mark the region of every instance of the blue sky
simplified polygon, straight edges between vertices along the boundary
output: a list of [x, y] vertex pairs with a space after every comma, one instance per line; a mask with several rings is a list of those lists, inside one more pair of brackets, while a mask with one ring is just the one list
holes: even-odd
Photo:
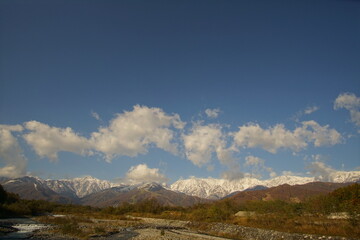
[[[360, 3], [356, 1], [197, 1], [35, 1], [3, 0], [0, 4], [0, 120], [3, 144], [0, 165], [2, 175], [20, 175], [28, 172], [46, 178], [58, 178], [90, 175], [103, 179], [126, 178], [130, 168], [146, 163], [145, 176], [167, 177], [171, 183], [181, 177], [220, 177], [248, 173], [264, 178], [282, 174], [286, 171], [305, 175], [312, 162], [321, 162], [335, 170], [356, 171], [360, 165], [359, 111], [360, 99]], [[121, 126], [111, 128], [111, 122], [117, 120]], [[4, 145], [7, 139], [12, 145]], [[139, 133], [133, 129], [143, 128]]]

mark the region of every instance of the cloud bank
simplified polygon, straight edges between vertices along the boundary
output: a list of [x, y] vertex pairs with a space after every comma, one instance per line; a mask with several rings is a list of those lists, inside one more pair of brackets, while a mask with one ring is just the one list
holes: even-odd
[[97, 132], [93, 132], [90, 138], [86, 138], [81, 136], [70, 128], [62, 128], [52, 127], [46, 124], [35, 121], [25, 122], [24, 127], [30, 131], [22, 136], [26, 141], [35, 151], [41, 157], [46, 157], [55, 161], [58, 157], [58, 152], [64, 151], [82, 155], [90, 155], [96, 152], [103, 155], [107, 161], [111, 161], [115, 156], [127, 156], [134, 157], [140, 154], [145, 154], [152, 145], [174, 154], [178, 152], [178, 147], [176, 142], [174, 141], [175, 133], [172, 129], [182, 129], [184, 125], [177, 114], [173, 115], [168, 115], [158, 108], [152, 108], [136, 105], [132, 111], [116, 115], [110, 122], [109, 126], [105, 127], [100, 127]]
[[[261, 149], [274, 154], [281, 150], [286, 151], [298, 152], [306, 149], [310, 146], [316, 147], [331, 146], [341, 143], [343, 138], [337, 130], [327, 125], [321, 125], [313, 120], [297, 122], [294, 129], [287, 129], [283, 123], [268, 127], [263, 127], [255, 123], [247, 123], [237, 127], [237, 131], [227, 131], [231, 127], [220, 124], [206, 124], [201, 121], [190, 123], [183, 122], [178, 114], [169, 114], [158, 108], [135, 105], [132, 110], [117, 114], [107, 125], [100, 127], [86, 137], [78, 133], [69, 127], [61, 128], [36, 121], [29, 121], [21, 125], [0, 125], [0, 153], [1, 161], [0, 176], [18, 176], [26, 173], [26, 159], [23, 155], [16, 136], [22, 136], [26, 143], [31, 146], [38, 156], [52, 160], [57, 160], [59, 152], [69, 152], [84, 156], [97, 154], [110, 163], [115, 158], [123, 156], [135, 157], [141, 154], [145, 154], [152, 148], [157, 148], [178, 156], [184, 156], [196, 166], [201, 167], [213, 168], [213, 161], [217, 161], [222, 165], [228, 167], [229, 171], [224, 171], [223, 175], [229, 179], [237, 178], [243, 174], [240, 170], [240, 159], [235, 155], [244, 149]], [[338, 96], [334, 103], [334, 109], [346, 108], [350, 113], [351, 120], [356, 126], [360, 126], [360, 98], [351, 93], [343, 93]], [[245, 166], [257, 167], [275, 177], [276, 173], [264, 165], [264, 160], [250, 155], [245, 158]], [[156, 176], [162, 178], [155, 170], [143, 165], [138, 165], [129, 172], [129, 179], [135, 180], [133, 172], [146, 172], [145, 176]], [[217, 118], [221, 109], [205, 109], [206, 116], [210, 118]], [[317, 106], [305, 108], [302, 114], [310, 114], [318, 110]], [[101, 119], [97, 113], [92, 112], [94, 119]], [[320, 169], [321, 165], [317, 164], [311, 169]], [[15, 136], [13, 132], [18, 132]]]

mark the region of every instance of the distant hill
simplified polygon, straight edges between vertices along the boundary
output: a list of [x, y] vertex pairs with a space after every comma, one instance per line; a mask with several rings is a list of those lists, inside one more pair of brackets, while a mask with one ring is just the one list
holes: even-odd
[[156, 199], [160, 204], [170, 206], [191, 206], [195, 204], [200, 203], [209, 202], [209, 200], [203, 199], [197, 197], [191, 196], [181, 193], [176, 192], [166, 189], [160, 185], [156, 183], [148, 183], [134, 187], [116, 187], [108, 189], [95, 193], [88, 195], [81, 199], [82, 204], [87, 205], [99, 207], [114, 206], [119, 205], [124, 202], [133, 203], [137, 203], [145, 200]]
[[3, 182], [3, 186], [6, 191], [18, 194], [21, 198], [31, 200], [45, 200], [54, 202], [65, 203], [79, 203], [78, 198], [70, 198], [57, 193], [48, 187], [39, 179], [31, 177], [24, 177], [22, 178], [10, 180]]
[[300, 202], [305, 200], [311, 197], [323, 194], [329, 193], [339, 188], [349, 185], [351, 183], [340, 183], [318, 182], [312, 182], [307, 184], [299, 185], [293, 185], [285, 184], [267, 189], [251, 191], [243, 191], [236, 194], [227, 198], [239, 203], [243, 203], [247, 201], [254, 200], [262, 200], [266, 201], [271, 200], [281, 200], [293, 202]]

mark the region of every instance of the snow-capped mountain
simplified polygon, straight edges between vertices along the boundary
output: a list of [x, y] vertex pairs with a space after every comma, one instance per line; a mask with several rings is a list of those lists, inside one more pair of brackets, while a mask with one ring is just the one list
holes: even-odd
[[117, 206], [125, 202], [131, 203], [135, 203], [140, 202], [146, 200], [155, 199], [161, 204], [169, 206], [191, 206], [195, 204], [208, 202], [209, 200], [199, 198], [195, 196], [189, 196], [183, 193], [172, 191], [167, 189], [160, 184], [153, 182], [149, 183], [141, 183], [134, 185], [110, 188], [99, 192], [88, 195], [81, 199], [81, 204], [99, 207]]
[[[334, 172], [329, 174], [329, 177], [332, 182], [340, 183], [349, 182], [355, 182], [360, 180], [360, 171], [352, 171], [348, 172], [344, 171], [336, 171]], [[320, 178], [319, 180], [324, 180]]]
[[178, 180], [168, 187], [153, 183], [142, 183], [130, 185], [122, 184], [115, 184], [109, 181], [97, 179], [89, 176], [80, 178], [53, 180], [44, 180], [40, 178], [27, 176], [21, 178], [11, 179], [2, 178], [1, 183], [9, 192], [14, 192], [25, 198], [32, 199], [41, 199], [62, 202], [81, 202], [81, 199], [92, 194], [99, 193], [110, 188], [112, 192], [129, 192], [135, 189], [139, 190], [143, 189], [149, 192], [163, 189], [183, 193], [187, 195], [210, 199], [220, 199], [232, 193], [242, 191], [253, 188], [256, 186], [261, 186], [269, 188], [285, 184], [294, 185], [298, 185], [316, 181], [342, 183], [355, 182], [360, 180], [360, 171], [344, 172], [346, 171], [332, 171], [325, 176], [318, 177], [281, 176], [266, 180], [261, 180], [249, 177], [236, 180], [232, 180], [209, 178], [193, 178], [182, 180]]
[[49, 188], [58, 193], [68, 195], [76, 196], [81, 198], [92, 193], [98, 192], [102, 190], [117, 186], [116, 184], [110, 182], [105, 180], [101, 180], [90, 176], [85, 176], [87, 177], [69, 179], [53, 180], [44, 180], [44, 182]]
[[[224, 197], [234, 192], [241, 191], [258, 186], [273, 187], [278, 186], [284, 184], [294, 185], [305, 184], [311, 182], [323, 180], [318, 178], [312, 177], [288, 176], [285, 175], [266, 180], [261, 180], [254, 178], [244, 178], [236, 180], [232, 180], [209, 178], [192, 178], [183, 180], [179, 180], [173, 183], [170, 187], [171, 190], [181, 192], [186, 194], [203, 198], [212, 199], [219, 199]], [[355, 182], [360, 179], [360, 171], [345, 172], [337, 171], [330, 174], [328, 181], [338, 183]]]
[[68, 198], [76, 200], [92, 193], [95, 193], [118, 185], [105, 180], [101, 180], [88, 176], [80, 178], [67, 179], [55, 180], [44, 180], [40, 178], [36, 177], [29, 176], [25, 176], [20, 178], [12, 179], [3, 182], [4, 186], [10, 189], [18, 188], [18, 193], [22, 192], [20, 191], [21, 186], [33, 186], [35, 191], [44, 191], [45, 188], [48, 192], [50, 190], [55, 193]]
[[42, 179], [35, 177], [24, 176], [26, 177], [12, 179], [2, 182], [2, 184], [5, 190], [11, 192], [18, 194], [21, 198], [28, 199], [45, 200], [63, 203], [77, 203], [78, 198], [71, 197], [57, 193], [47, 186]]

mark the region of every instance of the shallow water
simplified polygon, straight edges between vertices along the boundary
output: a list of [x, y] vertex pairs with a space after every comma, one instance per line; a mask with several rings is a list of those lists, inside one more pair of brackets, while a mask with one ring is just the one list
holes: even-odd
[[0, 240], [11, 239], [25, 239], [30, 237], [35, 230], [38, 230], [47, 227], [47, 225], [38, 223], [31, 219], [27, 218], [14, 218], [10, 219], [1, 219], [0, 222], [2, 223], [11, 224], [12, 227], [18, 229], [18, 231], [10, 233], [4, 236], [0, 236]]

